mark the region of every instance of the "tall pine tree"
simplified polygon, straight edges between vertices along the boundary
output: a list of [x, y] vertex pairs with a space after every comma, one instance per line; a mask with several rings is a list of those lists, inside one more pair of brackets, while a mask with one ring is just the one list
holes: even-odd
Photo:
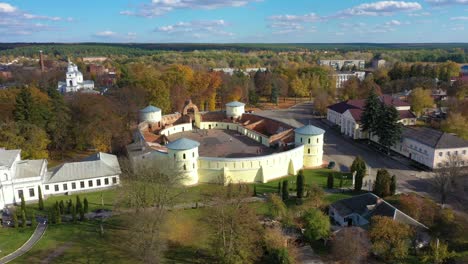
[[354, 190], [357, 191], [361, 191], [364, 177], [366, 172], [366, 164], [364, 160], [359, 156], [357, 157], [356, 157], [352, 164], [350, 169], [351, 171], [351, 173], [356, 173], [355, 177]]
[[39, 199], [38, 204], [39, 210], [42, 210], [40, 211], [44, 210], [44, 204], [42, 194], [41, 186], [39, 186], [38, 189], [38, 195]]
[[69, 109], [65, 103], [63, 97], [56, 89], [52, 87], [48, 89], [48, 94], [51, 101], [51, 111], [49, 119], [47, 123], [46, 129], [51, 141], [50, 147], [55, 150], [59, 150], [62, 156], [64, 152], [67, 148], [69, 144], [69, 135], [71, 118]]
[[299, 172], [297, 176], [296, 185], [297, 198], [303, 198], [304, 190], [304, 179], [303, 170], [299, 170]]
[[381, 114], [382, 108], [382, 104], [379, 99], [374, 89], [372, 89], [366, 101], [363, 113], [361, 119], [362, 126], [362, 130], [369, 132], [369, 139], [372, 135], [376, 133], [379, 125], [379, 119]]
[[14, 118], [16, 122], [29, 122], [29, 124], [32, 120], [33, 110], [34, 104], [32, 95], [29, 88], [25, 87], [23, 87], [18, 95], [17, 94], [14, 114]]
[[402, 130], [401, 126], [398, 122], [399, 118], [399, 113], [394, 106], [383, 106], [383, 108], [379, 119], [378, 126], [376, 132], [377, 137], [378, 135], [378, 140], [381, 145], [387, 148], [387, 151], [389, 151], [390, 147], [396, 143], [401, 137]]

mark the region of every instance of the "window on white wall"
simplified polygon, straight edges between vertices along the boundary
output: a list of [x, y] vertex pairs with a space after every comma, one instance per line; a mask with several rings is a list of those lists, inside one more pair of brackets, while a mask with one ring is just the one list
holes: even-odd
[[85, 188], [85, 182], [84, 181], [80, 181], [80, 188]]
[[466, 154], [466, 150], [464, 150], [462, 152], [464, 156]]
[[104, 180], [105, 185], [109, 185], [109, 180], [110, 179], [106, 178]]
[[29, 191], [29, 196], [31, 197], [35, 197], [35, 192], [34, 188], [30, 188]]
[[63, 186], [63, 190], [66, 191], [67, 191], [68, 187], [66, 183], [64, 183]]
[[23, 197], [23, 190], [18, 190], [18, 196], [19, 198]]
[[112, 182], [113, 184], [117, 184], [117, 178], [116, 177], [112, 177]]
[[310, 137], [308, 140], [308, 144], [312, 143], [311, 142]]
[[97, 181], [96, 180], [97, 186], [101, 186], [101, 180], [99, 179]]
[[88, 187], [93, 187], [93, 182], [94, 181], [90, 180], [88, 182]]
[[56, 193], [57, 192], [59, 191], [59, 185], [55, 184], [57, 185], [54, 185], [54, 189]]
[[183, 159], [186, 159], [186, 154], [184, 152], [183, 156]]
[[73, 190], [76, 189], [76, 184], [77, 183], [73, 182], [71, 184]]
[[442, 157], [443, 156], [443, 152], [439, 152], [439, 156]]
[[49, 185], [45, 185], [45, 190], [49, 190]]
[[185, 170], [187, 170], [186, 165], [184, 163], [183, 168]]

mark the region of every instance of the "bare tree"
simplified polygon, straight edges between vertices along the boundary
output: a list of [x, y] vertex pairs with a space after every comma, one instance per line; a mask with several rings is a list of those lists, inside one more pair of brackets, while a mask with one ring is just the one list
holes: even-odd
[[368, 236], [366, 231], [361, 228], [357, 227], [349, 227], [338, 230], [335, 234], [331, 244], [333, 257], [341, 263], [348, 264], [361, 263], [365, 263], [370, 251], [371, 244]]
[[123, 218], [128, 229], [124, 236], [123, 245], [131, 254], [145, 263], [160, 263], [162, 259], [166, 244], [164, 225], [169, 208], [175, 203], [176, 199], [183, 191], [180, 184], [184, 177], [174, 172], [170, 173], [166, 170], [149, 162], [141, 163], [132, 168], [128, 165], [128, 161], [122, 161], [122, 183], [121, 194], [119, 204], [122, 206]]
[[463, 168], [462, 159], [458, 154], [454, 155], [449, 155], [445, 162], [443, 162], [435, 172], [434, 176], [429, 180], [434, 189], [440, 196], [440, 202], [443, 207], [446, 202], [448, 195], [461, 187], [462, 183]]
[[234, 185], [230, 184], [225, 188], [212, 197], [213, 207], [210, 208], [211, 211], [207, 220], [212, 228], [211, 241], [214, 253], [221, 263], [254, 263], [259, 257], [261, 253], [261, 241], [262, 235], [258, 217], [255, 211], [244, 199], [252, 195], [247, 185], [242, 184]]

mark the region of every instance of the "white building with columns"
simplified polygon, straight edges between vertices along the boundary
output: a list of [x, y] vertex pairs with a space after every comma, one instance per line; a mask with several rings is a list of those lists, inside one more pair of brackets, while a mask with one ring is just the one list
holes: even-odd
[[22, 196], [26, 202], [35, 201], [39, 199], [39, 188], [41, 188], [42, 196], [46, 197], [50, 195], [89, 191], [99, 189], [109, 188], [119, 184], [120, 167], [116, 156], [103, 153], [96, 153], [81, 161], [65, 163], [48, 171], [46, 159], [32, 160], [21, 160], [21, 150], [10, 150], [0, 149], [0, 210], [9, 205], [15, 204], [20, 202]]
[[94, 81], [90, 80], [83, 80], [83, 74], [78, 70], [78, 66], [70, 61], [69, 60], [68, 64], [66, 76], [66, 81], [64, 82], [58, 82], [58, 90], [62, 93], [77, 92], [81, 90], [88, 90], [90, 91], [94, 89]]

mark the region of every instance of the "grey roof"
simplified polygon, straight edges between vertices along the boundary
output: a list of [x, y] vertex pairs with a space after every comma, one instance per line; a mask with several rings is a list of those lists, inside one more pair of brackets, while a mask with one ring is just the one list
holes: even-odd
[[101, 177], [117, 175], [121, 173], [120, 166], [118, 162], [117, 157], [114, 155], [99, 152], [88, 157], [81, 161], [77, 162], [73, 162], [65, 163], [59, 166], [54, 168], [49, 172], [49, 176], [46, 181], [46, 183], [51, 183], [62, 182], [87, 179]]
[[0, 166], [3, 166], [10, 167], [13, 165], [14, 161], [19, 154], [20, 156], [21, 150], [18, 149], [14, 150], [10, 150], [0, 149]]
[[461, 138], [452, 134], [444, 132], [430, 128], [424, 127], [404, 127], [402, 134], [403, 137], [411, 139], [420, 143], [426, 145], [435, 149], [440, 149], [459, 148], [468, 147], [468, 141]]
[[148, 106], [140, 110], [140, 112], [146, 113], [155, 112], [160, 112], [161, 110], [161, 109], [151, 105]]
[[325, 131], [324, 130], [314, 126], [310, 125], [306, 125], [306, 126], [301, 127], [294, 130], [296, 133], [304, 135], [321, 135], [325, 133]]
[[168, 149], [177, 150], [186, 150], [195, 148], [199, 146], [201, 144], [198, 142], [190, 139], [184, 138], [180, 138], [167, 144], [166, 146]]
[[366, 207], [369, 205], [375, 205], [379, 197], [371, 193], [364, 194], [340, 200], [332, 204], [333, 208], [342, 216], [344, 217], [353, 213], [356, 213], [361, 215], [367, 212], [368, 208]]
[[384, 216], [389, 217], [397, 221], [413, 226], [417, 227], [421, 227], [427, 229], [427, 227], [417, 221], [399, 210], [373, 193], [364, 193], [366, 194], [359, 195], [345, 199], [340, 200], [336, 202], [331, 205], [340, 215], [340, 216], [345, 217], [353, 213], [358, 214], [369, 221], [374, 216]]
[[17, 162], [16, 169], [15, 179], [19, 179], [33, 177], [37, 177], [42, 176], [42, 169], [45, 165], [46, 164], [46, 160], [44, 159], [40, 159], [42, 160], [24, 160]]
[[232, 101], [234, 102], [230, 102], [226, 104], [226, 106], [233, 107], [240, 107], [245, 105], [244, 103], [236, 101]]

